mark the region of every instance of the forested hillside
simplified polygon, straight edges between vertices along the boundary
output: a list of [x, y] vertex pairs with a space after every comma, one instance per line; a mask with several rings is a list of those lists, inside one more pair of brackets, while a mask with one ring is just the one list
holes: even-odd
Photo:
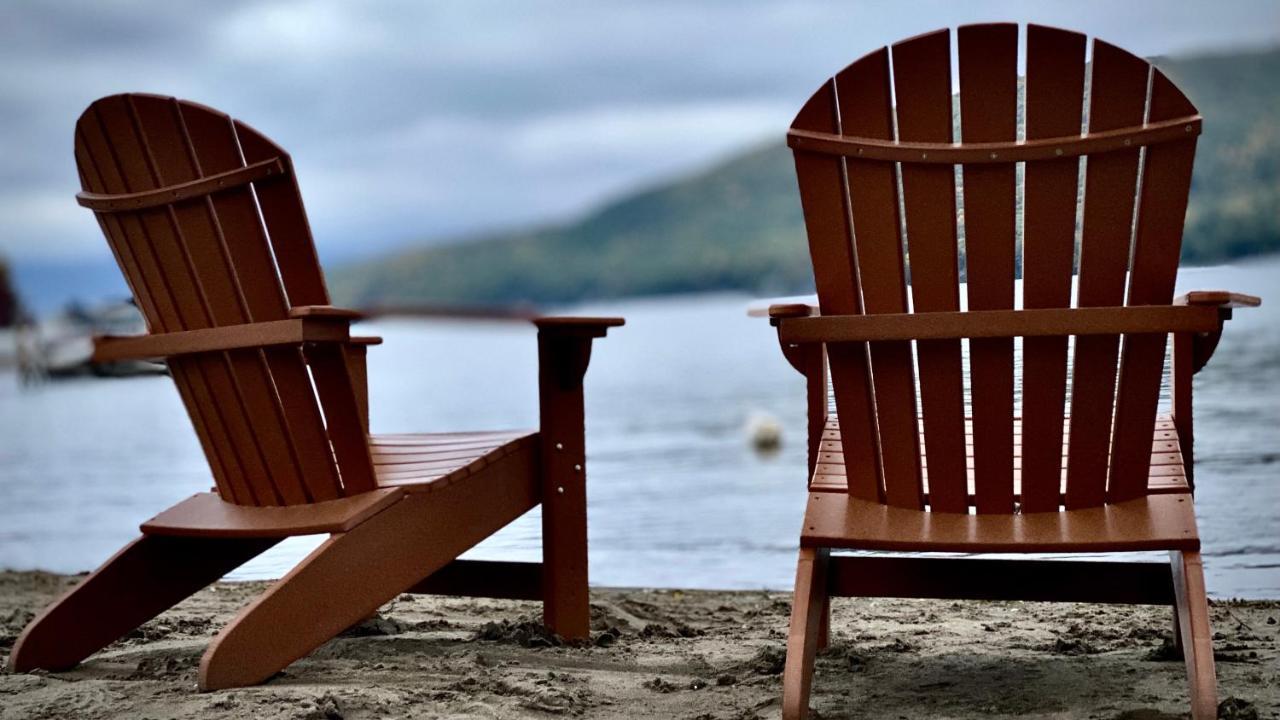
[[[330, 278], [337, 300], [347, 304], [569, 302], [582, 299], [709, 290], [741, 290], [763, 294], [809, 290], [812, 283], [790, 153], [780, 142], [749, 150], [706, 171], [621, 198], [576, 221], [402, 252], [376, 261], [335, 269]], [[1199, 145], [1184, 245], [1184, 261], [1201, 264], [1280, 250], [1280, 51], [1272, 51], [1156, 61], [1189, 96], [1207, 118]]]

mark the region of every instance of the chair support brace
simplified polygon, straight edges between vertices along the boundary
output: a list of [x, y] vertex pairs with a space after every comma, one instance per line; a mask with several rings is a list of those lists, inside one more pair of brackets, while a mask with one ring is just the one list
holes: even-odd
[[853, 342], [1032, 336], [1105, 335], [1132, 333], [1211, 332], [1220, 328], [1221, 319], [1219, 307], [1183, 306], [1151, 306], [902, 313], [863, 315], [804, 317], [775, 317], [770, 321], [778, 326], [779, 340], [784, 343], [829, 342]]
[[1190, 139], [1200, 134], [1202, 122], [1199, 114], [1150, 124], [1083, 135], [1021, 141], [978, 143], [940, 143], [904, 142], [798, 130], [788, 132], [788, 144], [793, 150], [865, 160], [927, 164], [974, 164], [1011, 163], [1041, 160], [1051, 160], [1132, 149], [1144, 146]]
[[877, 556], [832, 556], [829, 583], [830, 594], [839, 597], [889, 597], [1074, 602], [1173, 605], [1174, 599], [1170, 565], [1165, 562], [1122, 562], [937, 558]]
[[96, 212], [103, 213], [134, 211], [173, 204], [181, 201], [241, 187], [266, 178], [284, 176], [287, 171], [284, 162], [279, 158], [272, 158], [238, 168], [191, 181], [133, 193], [117, 194], [106, 194], [82, 192], [75, 195], [79, 204]]

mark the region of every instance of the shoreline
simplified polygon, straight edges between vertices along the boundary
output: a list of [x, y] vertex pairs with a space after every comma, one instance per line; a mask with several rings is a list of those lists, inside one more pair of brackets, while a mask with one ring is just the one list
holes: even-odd
[[[777, 718], [791, 594], [783, 592], [592, 588], [592, 643], [570, 648], [541, 632], [539, 603], [404, 595], [262, 686], [203, 694], [193, 688], [200, 655], [220, 626], [268, 583], [247, 581], [214, 584], [66, 673], [0, 674], [0, 719], [63, 717], [227, 718], [244, 716], [305, 720], [409, 717]], [[1170, 610], [1161, 607], [921, 600], [839, 599], [834, 604], [832, 645], [819, 656], [812, 704], [820, 717], [1093, 718], [1171, 720], [1187, 713], [1184, 666], [1170, 646]], [[1280, 600], [1213, 602], [1212, 607], [1220, 698], [1235, 704], [1237, 717], [1280, 718]], [[0, 571], [0, 662], [32, 615], [77, 580], [77, 576]]]

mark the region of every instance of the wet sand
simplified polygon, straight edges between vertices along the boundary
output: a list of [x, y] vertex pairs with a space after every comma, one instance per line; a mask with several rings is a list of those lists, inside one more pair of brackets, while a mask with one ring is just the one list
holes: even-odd
[[[777, 718], [790, 598], [788, 593], [593, 589], [593, 642], [569, 647], [540, 631], [537, 603], [401, 595], [375, 617], [332, 641], [262, 686], [208, 694], [194, 690], [199, 656], [222, 623], [264, 586], [260, 583], [222, 583], [195, 596], [67, 673], [0, 674], [0, 718], [155, 718], [275, 718], [299, 720], [398, 718]], [[1100, 718], [1164, 720], [1187, 716], [1184, 666], [1170, 644], [1170, 612], [1165, 608], [1060, 604], [878, 600], [836, 600], [831, 647], [819, 656], [812, 706], [819, 718]], [[1280, 663], [1277, 650], [1280, 602], [1218, 602], [1212, 607], [1223, 718], [1280, 718]], [[77, 578], [40, 573], [0, 572], [0, 663], [31, 616]]]

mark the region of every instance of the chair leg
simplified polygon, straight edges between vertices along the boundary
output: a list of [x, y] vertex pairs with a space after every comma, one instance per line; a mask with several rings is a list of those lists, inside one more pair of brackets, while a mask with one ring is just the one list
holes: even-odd
[[536, 501], [531, 472], [512, 472], [510, 456], [457, 483], [430, 493], [411, 494], [345, 533], [332, 535], [279, 581], [240, 612], [212, 642], [200, 664], [199, 686], [203, 691], [258, 684], [364, 618], [531, 508]]
[[549, 630], [567, 639], [580, 640], [589, 638], [590, 628], [585, 493], [577, 493], [578, 497], [570, 498], [543, 499], [543, 554], [542, 571], [543, 621]]
[[569, 640], [586, 640], [590, 633], [590, 616], [588, 583], [587, 512], [584, 441], [580, 417], [581, 401], [566, 408], [563, 403], [559, 408], [560, 415], [579, 413], [567, 424], [571, 428], [557, 434], [553, 431], [543, 433], [540, 466], [542, 494], [542, 579], [543, 623], [553, 632]]
[[586, 469], [584, 423], [584, 401], [582, 379], [590, 356], [591, 338], [552, 337], [539, 331], [540, 482], [542, 499], [543, 580], [544, 625], [566, 639], [588, 640], [590, 629], [588, 579]]
[[817, 649], [820, 651], [825, 649], [829, 646], [830, 638], [831, 607], [829, 596], [821, 609], [821, 619]]
[[127, 545], [34, 619], [18, 638], [9, 659], [9, 668], [15, 672], [27, 672], [35, 669], [58, 670], [68, 669], [277, 543], [278, 539], [217, 539], [144, 535]]
[[816, 652], [818, 647], [824, 609], [828, 605], [827, 575], [829, 560], [829, 549], [800, 548], [783, 680], [783, 716], [785, 720], [803, 720], [807, 715]]
[[1211, 720], [1217, 716], [1217, 698], [1216, 677], [1209, 612], [1203, 574], [1203, 565], [1199, 551], [1172, 551], [1171, 559], [1177, 614], [1177, 622], [1188, 678], [1193, 720]]

